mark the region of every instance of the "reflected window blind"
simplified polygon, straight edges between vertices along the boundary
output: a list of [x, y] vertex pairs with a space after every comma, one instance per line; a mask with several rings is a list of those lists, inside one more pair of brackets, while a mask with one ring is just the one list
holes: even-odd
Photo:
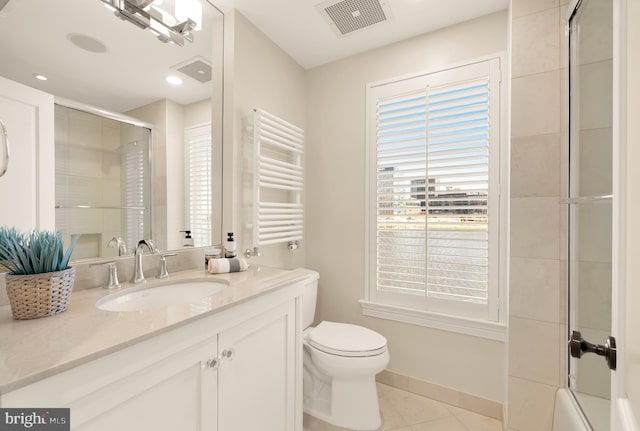
[[490, 137], [492, 130], [490, 80], [488, 75], [450, 82], [441, 79], [434, 84], [423, 79], [417, 89], [388, 94], [375, 101], [375, 141], [376, 161], [375, 220], [376, 280], [378, 290], [402, 293], [411, 293], [434, 298], [487, 305], [490, 288], [489, 283], [490, 244], [489, 231]]
[[212, 162], [211, 125], [189, 129], [186, 132], [186, 145], [187, 207], [187, 226], [192, 232], [195, 247], [207, 246], [211, 244], [212, 186], [211, 170]]
[[[128, 208], [143, 208], [145, 203], [144, 200], [144, 152], [141, 147], [133, 143], [123, 155], [125, 172], [124, 197], [125, 202], [124, 206]], [[127, 209], [125, 212], [126, 244], [128, 250], [135, 250], [137, 245], [138, 240], [144, 238], [144, 209]]]

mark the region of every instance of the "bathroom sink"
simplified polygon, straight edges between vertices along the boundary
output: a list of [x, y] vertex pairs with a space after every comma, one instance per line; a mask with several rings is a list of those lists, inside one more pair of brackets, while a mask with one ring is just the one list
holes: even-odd
[[185, 282], [156, 286], [143, 287], [141, 288], [135, 287], [111, 294], [104, 297], [97, 301], [96, 308], [107, 311], [137, 311], [155, 308], [186, 303], [195, 302], [203, 298], [221, 291], [229, 286], [225, 283], [209, 281], [200, 281], [198, 282]]

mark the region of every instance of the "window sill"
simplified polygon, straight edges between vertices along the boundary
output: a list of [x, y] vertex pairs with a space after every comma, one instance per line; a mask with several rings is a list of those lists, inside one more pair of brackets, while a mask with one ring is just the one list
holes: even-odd
[[364, 300], [360, 300], [363, 315], [391, 320], [442, 330], [504, 342], [507, 336], [507, 327], [505, 324], [468, 319], [455, 316], [441, 314], [420, 310], [407, 308], [394, 305], [388, 305], [376, 303]]

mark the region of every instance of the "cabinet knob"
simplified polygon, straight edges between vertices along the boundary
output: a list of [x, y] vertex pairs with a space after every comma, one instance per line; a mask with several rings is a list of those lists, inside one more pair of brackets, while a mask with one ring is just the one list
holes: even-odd
[[219, 365], [219, 359], [217, 358], [209, 358], [206, 363], [206, 367], [210, 369], [217, 369]]
[[234, 349], [227, 349], [222, 352], [222, 357], [229, 360], [233, 359], [233, 357], [235, 353]]

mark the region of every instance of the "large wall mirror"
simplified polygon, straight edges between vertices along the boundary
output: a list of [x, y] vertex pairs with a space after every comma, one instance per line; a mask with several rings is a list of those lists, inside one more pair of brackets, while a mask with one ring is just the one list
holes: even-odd
[[[206, 0], [128, 0], [123, 3], [139, 6], [152, 19], [150, 28], [132, 23], [137, 19], [120, 19], [112, 6], [101, 0], [8, 0], [0, 4], [0, 75], [55, 96], [56, 161], [56, 226], [68, 239], [74, 234], [82, 234], [73, 259], [92, 259], [132, 253], [138, 240], [152, 237], [163, 250], [220, 243], [221, 228], [222, 50], [223, 14]], [[185, 39], [175, 33], [187, 17], [194, 22]], [[185, 230], [191, 231], [191, 238], [185, 238]]]

